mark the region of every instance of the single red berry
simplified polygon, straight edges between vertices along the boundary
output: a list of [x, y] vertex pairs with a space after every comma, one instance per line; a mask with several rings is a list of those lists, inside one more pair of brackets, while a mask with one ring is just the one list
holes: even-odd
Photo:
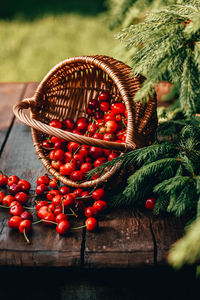
[[86, 121], [82, 121], [80, 120], [77, 124], [77, 130], [83, 132], [85, 132], [87, 130], [88, 124]]
[[93, 159], [96, 159], [102, 156], [103, 156], [103, 149], [101, 148], [96, 147], [92, 146], [92, 148], [91, 146], [89, 152]]
[[54, 196], [52, 200], [52, 203], [56, 206], [57, 206], [61, 205], [63, 197], [63, 196], [59, 194], [55, 196]]
[[56, 128], [57, 128], [61, 129], [62, 127], [62, 125], [60, 121], [55, 119], [53, 120], [49, 123], [49, 126]]
[[150, 210], [153, 210], [156, 202], [156, 198], [152, 197], [150, 197], [146, 199], [145, 203], [145, 207]]
[[107, 134], [108, 133], [115, 133], [117, 131], [118, 127], [117, 123], [114, 121], [107, 121], [105, 124]]
[[49, 212], [43, 219], [43, 223], [48, 226], [53, 226], [54, 224], [55, 223], [51, 223], [56, 221], [55, 218], [54, 214], [51, 212]]
[[88, 231], [93, 231], [97, 228], [98, 224], [98, 222], [95, 218], [91, 217], [87, 219], [85, 223], [86, 227]]
[[116, 139], [116, 135], [113, 133], [105, 133], [103, 136], [103, 140], [108, 141], [115, 141]]
[[48, 202], [44, 200], [42, 201], [37, 202], [36, 207], [36, 211], [39, 211], [40, 208], [44, 206], [48, 206]]
[[83, 189], [79, 188], [78, 188], [74, 190], [73, 194], [75, 198], [80, 197], [81, 197], [82, 192], [83, 194]]
[[59, 190], [60, 194], [63, 195], [71, 193], [70, 192], [70, 188], [66, 186], [62, 186]]
[[71, 227], [69, 222], [67, 221], [69, 220], [64, 220], [60, 221], [56, 227], [56, 230], [58, 234], [63, 235], [67, 233], [70, 229]]
[[116, 117], [114, 113], [110, 111], [108, 111], [106, 115], [104, 117], [104, 121], [105, 123], [109, 121], [116, 121]]
[[110, 104], [107, 102], [101, 102], [100, 105], [100, 110], [104, 112], [107, 112], [110, 108]]
[[101, 139], [102, 141], [103, 137], [103, 134], [96, 132], [98, 133], [93, 133], [95, 134], [91, 137], [97, 139]]
[[69, 142], [67, 146], [67, 148], [69, 151], [74, 153], [78, 148], [79, 148], [80, 144], [75, 142]]
[[107, 92], [101, 92], [99, 95], [99, 100], [102, 101], [109, 101], [110, 99], [110, 94]]
[[53, 156], [54, 150], [52, 150], [50, 151], [48, 156], [50, 160], [53, 160]]
[[87, 207], [85, 210], [85, 215], [87, 218], [96, 216], [98, 213], [97, 209], [93, 207]]
[[73, 157], [71, 152], [69, 151], [67, 152], [65, 152], [64, 155], [64, 160], [63, 158], [64, 163], [68, 163], [71, 162]]
[[87, 201], [92, 199], [92, 197], [88, 191], [83, 191], [81, 195], [81, 197], [83, 201]]
[[33, 217], [31, 213], [27, 211], [23, 211], [20, 216], [23, 220], [28, 220], [32, 221], [33, 219]]
[[84, 157], [87, 157], [89, 154], [89, 146], [85, 145], [84, 145], [80, 148], [79, 153], [80, 154]]
[[20, 203], [16, 203], [16, 204], [11, 206], [9, 211], [11, 215], [18, 216], [20, 216], [24, 209], [23, 208], [21, 204]]
[[64, 120], [63, 121], [62, 123], [64, 128], [65, 129], [73, 130], [75, 128], [75, 124], [73, 120], [69, 118], [68, 118]]
[[50, 203], [48, 206], [49, 211], [54, 212], [54, 211], [56, 207], [54, 203]]
[[55, 150], [53, 154], [53, 159], [57, 161], [62, 161], [64, 158], [64, 151], [61, 149], [57, 149], [59, 150]]
[[42, 206], [42, 208], [41, 206], [37, 212], [37, 214], [38, 218], [43, 219], [50, 213], [53, 213], [49, 210], [48, 206]]
[[59, 161], [52, 160], [51, 163], [51, 165], [54, 169], [59, 170], [61, 168], [62, 164], [62, 163], [63, 162]]
[[0, 192], [0, 203], [2, 203], [2, 201], [5, 196], [6, 195], [2, 192]]
[[88, 104], [88, 108], [92, 110], [93, 111], [98, 109], [99, 107], [99, 101], [96, 99], [91, 99]]
[[4, 206], [8, 206], [8, 208], [15, 199], [13, 196], [9, 195], [8, 195], [6, 196], [2, 199], [2, 202]]
[[32, 222], [28, 219], [24, 220], [22, 220], [19, 226], [19, 231], [24, 234], [24, 231], [26, 234], [29, 230], [30, 232], [30, 230], [32, 226]]
[[8, 224], [8, 226], [14, 229], [18, 229], [21, 222], [22, 222], [22, 218], [19, 216], [13, 216], [9, 219]]
[[31, 186], [31, 184], [26, 180], [22, 179], [18, 181], [17, 185], [20, 186], [21, 190], [21, 191], [26, 192], [28, 192], [30, 190]]
[[86, 111], [89, 116], [92, 116], [93, 115], [93, 111], [89, 108], [87, 108]]
[[44, 175], [37, 178], [37, 185], [39, 185], [43, 184], [48, 185], [50, 181], [49, 177], [46, 175]]
[[57, 207], [56, 207], [54, 211], [54, 215], [56, 216], [61, 213], [62, 213], [62, 206], [61, 205]]
[[73, 164], [74, 162], [76, 166], [79, 166], [82, 162], [83, 164], [84, 158], [80, 153], [76, 153], [73, 157]]
[[9, 186], [9, 193], [12, 195], [14, 195], [21, 191], [23, 189], [17, 184], [11, 184], [13, 185]]
[[57, 189], [57, 181], [55, 180], [50, 180], [49, 185], [50, 187], [55, 189], [56, 187]]
[[55, 136], [52, 136], [51, 139], [50, 139], [53, 144], [57, 143], [58, 142], [63, 142], [63, 140], [62, 139]]
[[68, 216], [66, 214], [62, 213], [61, 213], [57, 215], [56, 218], [56, 222], [58, 223], [63, 220], [68, 220]]
[[85, 174], [93, 168], [91, 163], [83, 163], [80, 168], [80, 170], [81, 170], [83, 174]]
[[28, 199], [28, 195], [27, 194], [23, 192], [20, 192], [16, 194], [15, 197], [16, 200], [23, 204], [27, 203]]
[[107, 206], [107, 203], [105, 201], [101, 200], [98, 200], [93, 203], [93, 207], [99, 212], [101, 212], [105, 210]]
[[45, 140], [42, 142], [42, 146], [43, 148], [52, 149], [53, 148], [53, 144], [48, 141], [49, 140]]
[[66, 194], [65, 196], [64, 194], [63, 200], [63, 204], [65, 208], [71, 208], [73, 206], [75, 199], [73, 195], [71, 194]]
[[95, 159], [94, 166], [95, 168], [100, 166], [108, 160], [104, 157], [102, 157], [98, 158], [96, 161]]
[[8, 178], [6, 175], [2, 174], [0, 174], [0, 187], [4, 187], [6, 184], [7, 186]]
[[110, 161], [118, 157], [117, 153], [113, 153], [115, 152], [111, 153], [110, 153], [108, 157], [108, 161]]
[[13, 184], [17, 184], [19, 180], [18, 176], [14, 175], [12, 175], [8, 177], [7, 185], [10, 186]]
[[73, 181], [82, 181], [84, 179], [84, 175], [82, 171], [76, 170], [78, 171], [73, 171], [70, 175], [70, 179]]
[[122, 103], [113, 103], [111, 106], [111, 110], [115, 115], [118, 114], [124, 114], [126, 110], [126, 108], [124, 104]]
[[92, 198], [95, 200], [103, 200], [105, 197], [105, 191], [101, 188], [98, 189], [92, 192]]
[[56, 142], [54, 145], [54, 149], [55, 151], [58, 150], [64, 150], [65, 146], [65, 143], [62, 141], [58, 141], [60, 142]]
[[36, 193], [37, 195], [41, 195], [44, 194], [45, 190], [46, 192], [47, 190], [48, 189], [46, 184], [41, 184], [37, 186], [36, 189]]

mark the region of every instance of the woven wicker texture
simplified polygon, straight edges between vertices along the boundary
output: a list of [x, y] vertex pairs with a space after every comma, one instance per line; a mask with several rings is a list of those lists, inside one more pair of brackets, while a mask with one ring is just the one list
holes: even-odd
[[[67, 185], [75, 187], [90, 187], [106, 181], [116, 172], [118, 165], [96, 180], [86, 181], [78, 183], [70, 180], [66, 177], [59, 174], [56, 170], [52, 168], [44, 150], [41, 146], [41, 143], [44, 138], [44, 133], [62, 138], [68, 141], [73, 141], [86, 145], [121, 151], [122, 153], [128, 150], [131, 150], [151, 144], [153, 140], [155, 129], [157, 125], [156, 102], [156, 98], [150, 98], [147, 104], [143, 105], [139, 102], [134, 102], [133, 99], [135, 94], [141, 87], [144, 77], [131, 77], [131, 68], [121, 62], [106, 56], [81, 56], [67, 59], [57, 65], [47, 74], [38, 87], [33, 98], [24, 100], [14, 106], [13, 110], [16, 116], [25, 124], [32, 127], [32, 135], [34, 146], [39, 157], [46, 168], [50, 173], [62, 182]], [[78, 117], [86, 116], [86, 108], [90, 99], [97, 98], [100, 91], [106, 91], [117, 101], [122, 99], [126, 106], [128, 114], [127, 132], [126, 143], [120, 143], [105, 141], [75, 134], [46, 125], [53, 119], [63, 120], [69, 117], [76, 121]], [[31, 116], [24, 113], [27, 108], [31, 108]]]

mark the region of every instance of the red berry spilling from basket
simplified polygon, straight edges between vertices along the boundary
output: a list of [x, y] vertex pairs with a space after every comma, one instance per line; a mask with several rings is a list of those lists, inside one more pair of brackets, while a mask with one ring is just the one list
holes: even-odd
[[[49, 125], [55, 128], [62, 129], [77, 134], [108, 142], [115, 142], [120, 143], [125, 142], [126, 136], [126, 131], [127, 117], [125, 104], [121, 101], [116, 102], [107, 91], [99, 92], [98, 99], [94, 98], [90, 99], [84, 117], [79, 117], [76, 121], [68, 118], [61, 121], [56, 119], [50, 121]], [[69, 142], [55, 136], [48, 136], [46, 135], [44, 140], [41, 145], [47, 153], [52, 168], [58, 171], [60, 175], [64, 176], [74, 182], [81, 182], [87, 179], [87, 173], [96, 167], [119, 156], [120, 152], [109, 150], [94, 146], [83, 145], [76, 142]], [[47, 183], [44, 175], [43, 178], [39, 179], [38, 186], [36, 192], [39, 195], [45, 191], [45, 186]], [[56, 189], [56, 183], [51, 180], [51, 186]], [[49, 147], [43, 145], [46, 141], [50, 143]], [[91, 178], [95, 179], [100, 176], [97, 174]]]

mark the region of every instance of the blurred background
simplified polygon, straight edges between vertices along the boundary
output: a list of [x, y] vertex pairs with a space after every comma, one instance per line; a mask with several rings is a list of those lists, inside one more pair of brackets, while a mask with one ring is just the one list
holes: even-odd
[[36, 0], [22, 1], [9, 0], [1, 3], [0, 16], [0, 39], [1, 43], [0, 52], [0, 82], [21, 81], [40, 81], [53, 66], [66, 58], [78, 55], [82, 55], [103, 54], [117, 57], [114, 48], [120, 43], [114, 39], [114, 32], [109, 29], [107, 11], [107, 6], [104, 0], [45, 0]]

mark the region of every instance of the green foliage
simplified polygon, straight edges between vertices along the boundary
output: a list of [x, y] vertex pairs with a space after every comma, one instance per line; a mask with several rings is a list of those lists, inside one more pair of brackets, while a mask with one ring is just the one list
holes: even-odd
[[141, 100], [147, 102], [149, 95], [154, 93], [154, 86], [158, 81], [167, 80], [180, 87], [179, 94], [179, 103], [182, 110], [186, 116], [190, 116], [200, 111], [200, 20], [200, 6], [199, 1], [178, 1], [177, 5], [171, 5], [159, 10], [148, 14], [145, 21], [128, 27], [123, 29], [118, 33], [117, 38], [125, 42], [127, 48], [138, 47], [138, 51], [131, 56], [131, 64], [134, 75], [142, 74], [148, 78], [136, 95], [135, 101]]

